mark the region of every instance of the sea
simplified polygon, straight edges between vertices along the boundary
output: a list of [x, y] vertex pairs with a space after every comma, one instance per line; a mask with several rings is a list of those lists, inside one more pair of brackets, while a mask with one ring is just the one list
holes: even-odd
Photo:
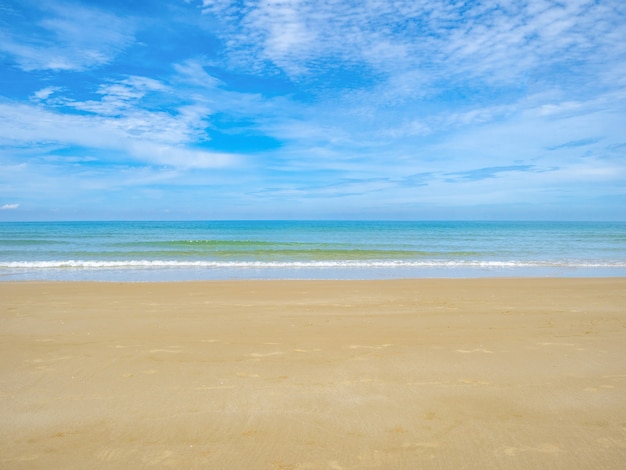
[[499, 222], [421, 221], [246, 221], [108, 222], [0, 222], [0, 281], [104, 281], [127, 282], [253, 279], [389, 279], [412, 278], [525, 277], [626, 277], [626, 222]]

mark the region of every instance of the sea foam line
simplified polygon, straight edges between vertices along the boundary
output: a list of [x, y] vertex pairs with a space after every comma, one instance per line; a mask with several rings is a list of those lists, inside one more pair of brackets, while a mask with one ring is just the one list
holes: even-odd
[[22, 261], [0, 262], [0, 269], [115, 269], [160, 268], [203, 268], [258, 269], [271, 268], [275, 269], [286, 268], [412, 268], [457, 268], [461, 267], [472, 268], [534, 268], [538, 267], [567, 268], [626, 268], [626, 262], [617, 261], [613, 262], [603, 262], [571, 260], [547, 261], [528, 261], [514, 260], [498, 261], [464, 260], [359, 260], [293, 261], [208, 261], [146, 260], [103, 261], [97, 260], [54, 260], [52, 261]]

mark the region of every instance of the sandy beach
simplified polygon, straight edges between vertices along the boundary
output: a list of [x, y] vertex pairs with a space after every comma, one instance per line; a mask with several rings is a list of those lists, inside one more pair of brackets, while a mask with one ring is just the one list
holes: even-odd
[[626, 464], [626, 278], [601, 279], [493, 279], [358, 281], [251, 281], [156, 283], [0, 283], [0, 468], [50, 468], [383, 469], [553, 469], [624, 468]]

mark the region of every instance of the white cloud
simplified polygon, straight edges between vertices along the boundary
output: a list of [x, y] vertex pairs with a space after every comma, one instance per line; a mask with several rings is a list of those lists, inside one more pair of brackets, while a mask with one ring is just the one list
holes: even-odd
[[33, 98], [36, 100], [45, 100], [47, 99], [53, 94], [59, 90], [59, 87], [46, 87], [44, 88], [39, 90], [33, 94]]
[[102, 96], [100, 100], [78, 101], [66, 101], [62, 104], [84, 111], [107, 116], [118, 116], [127, 113], [139, 105], [140, 100], [150, 93], [172, 92], [167, 86], [160, 82], [150, 78], [138, 76], [130, 76], [128, 78], [116, 81], [111, 81], [99, 87], [97, 93]]
[[174, 64], [174, 68], [178, 75], [177, 80], [183, 83], [211, 89], [218, 86], [223, 83], [218, 79], [208, 74], [203, 68], [206, 64], [205, 61], [194, 59], [190, 59], [178, 64]]
[[1, 206], [0, 205], [0, 210], [13, 210], [17, 209], [20, 205], [20, 204], [15, 203], [13, 204], [5, 204]]
[[43, 5], [43, 18], [26, 28], [7, 28], [0, 36], [0, 51], [13, 57], [19, 66], [25, 71], [42, 70], [58, 70], [79, 71], [109, 63], [114, 57], [132, 42], [134, 26], [132, 22], [102, 11], [76, 4], [50, 2]]
[[624, 21], [624, 8], [621, 0], [609, 0], [601, 3], [589, 1], [545, 2], [530, 0], [519, 2], [452, 2], [448, 0], [402, 1], [371, 0], [366, 2], [326, 0], [315, 2], [296, 0], [250, 0], [241, 8], [237, 2], [204, 0], [203, 11], [218, 18], [222, 23], [222, 28], [216, 30], [224, 39], [232, 65], [260, 70], [270, 64], [281, 69], [295, 79], [326, 72], [330, 65], [340, 68], [360, 64], [384, 76], [393, 77], [410, 72], [420, 75], [421, 83], [482, 81], [486, 83], [516, 84], [520, 80], [547, 73], [552, 65], [568, 68], [603, 57], [603, 68], [610, 68], [626, 50], [626, 29], [621, 27]]
[[201, 169], [231, 167], [240, 163], [241, 158], [233, 154], [196, 150], [170, 145], [164, 145], [152, 142], [139, 141], [135, 141], [129, 144], [127, 148], [128, 152], [137, 158], [154, 164], [171, 166], [183, 169], [199, 168]]
[[413, 119], [404, 123], [403, 123], [398, 127], [380, 130], [378, 134], [384, 137], [394, 138], [399, 138], [413, 136], [425, 136], [433, 133], [431, 126], [418, 119]]
[[25, 146], [38, 147], [43, 150], [60, 146], [80, 146], [108, 151], [113, 160], [130, 157], [134, 160], [156, 165], [163, 165], [184, 168], [212, 168], [236, 165], [242, 160], [239, 156], [193, 149], [186, 147], [196, 142], [200, 116], [196, 113], [188, 112], [178, 116], [162, 112], [152, 112], [136, 109], [123, 116], [65, 114], [30, 105], [7, 103], [1, 103], [0, 108], [0, 140], [6, 146], [21, 147]]

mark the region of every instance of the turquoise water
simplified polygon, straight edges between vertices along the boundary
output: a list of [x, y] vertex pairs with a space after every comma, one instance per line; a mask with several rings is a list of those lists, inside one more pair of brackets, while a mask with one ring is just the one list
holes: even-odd
[[373, 279], [420, 277], [544, 276], [626, 276], [626, 223], [561, 222], [358, 222], [228, 221], [224, 222], [112, 222], [0, 223], [0, 280], [112, 280], [127, 281], [221, 279]]

